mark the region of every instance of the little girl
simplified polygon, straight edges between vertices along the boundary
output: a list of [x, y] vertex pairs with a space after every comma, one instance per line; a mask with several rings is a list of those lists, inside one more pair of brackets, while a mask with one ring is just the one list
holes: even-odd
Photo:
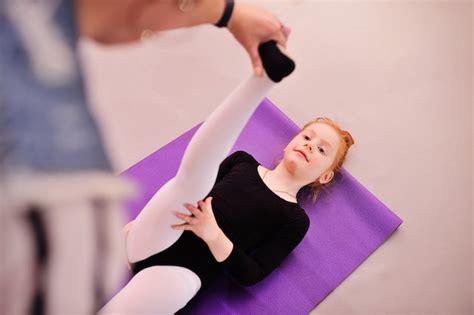
[[[252, 75], [245, 81], [220, 105], [200, 127], [188, 145], [176, 176], [164, 185], [151, 199], [134, 221], [125, 227], [128, 258], [135, 275], [125, 287], [102, 308], [101, 314], [134, 313], [173, 314], [186, 305], [200, 289], [207, 288], [223, 269], [236, 281], [242, 285], [251, 285], [260, 281], [270, 274], [301, 241], [309, 228], [309, 217], [297, 203], [296, 195], [303, 186], [328, 184], [342, 164], [349, 146], [353, 143], [351, 136], [329, 120], [318, 119], [307, 124], [286, 146], [283, 159], [274, 170], [264, 169], [250, 153], [237, 151], [225, 158], [244, 126], [262, 99], [275, 84], [294, 70], [294, 63], [274, 45], [262, 44], [260, 51], [266, 74], [263, 78]], [[198, 200], [197, 208], [187, 202]]]

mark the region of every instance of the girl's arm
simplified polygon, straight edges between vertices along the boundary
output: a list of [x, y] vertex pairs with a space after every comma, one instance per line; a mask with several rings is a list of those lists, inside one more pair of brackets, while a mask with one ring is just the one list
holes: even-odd
[[210, 240], [206, 242], [211, 252], [215, 258], [218, 262], [221, 262], [228, 258], [231, 253], [233, 249], [233, 244], [222, 231], [221, 232], [217, 238], [213, 240]]
[[256, 250], [249, 254], [238, 246], [233, 246], [230, 255], [218, 264], [224, 267], [237, 282], [245, 286], [249, 286], [258, 283], [269, 275], [273, 270], [279, 266], [282, 262], [293, 250], [301, 241], [308, 230], [310, 224], [309, 217], [302, 213], [299, 217], [295, 217], [294, 219], [283, 224], [278, 231]]

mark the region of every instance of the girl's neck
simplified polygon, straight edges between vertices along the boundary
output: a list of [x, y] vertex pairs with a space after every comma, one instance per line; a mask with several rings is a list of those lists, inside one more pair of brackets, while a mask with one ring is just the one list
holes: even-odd
[[265, 181], [271, 189], [276, 189], [280, 191], [284, 191], [290, 194], [295, 196], [302, 187], [307, 184], [303, 183], [282, 164], [284, 163], [279, 163], [273, 170], [269, 169], [268, 170], [265, 176]]

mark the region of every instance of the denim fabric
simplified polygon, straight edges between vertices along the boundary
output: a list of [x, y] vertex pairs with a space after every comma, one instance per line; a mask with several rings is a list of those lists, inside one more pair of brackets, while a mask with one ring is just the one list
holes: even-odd
[[[18, 24], [6, 8], [7, 0], [0, 0], [0, 172], [7, 173], [21, 170], [41, 172], [96, 170], [107, 170], [111, 169], [98, 128], [86, 104], [82, 75], [79, 66], [76, 43], [77, 39], [74, 17], [74, 1], [68, 0], [58, 1], [51, 16], [50, 22], [64, 40], [62, 47], [66, 47], [72, 57], [72, 72], [63, 82], [53, 85], [43, 80], [32, 68], [32, 57], [36, 50], [26, 45]], [[61, 62], [52, 49], [46, 60], [56, 65]], [[41, 6], [44, 1], [29, 1], [34, 6]], [[37, 37], [32, 37], [33, 44]], [[25, 19], [30, 18], [25, 13]]]

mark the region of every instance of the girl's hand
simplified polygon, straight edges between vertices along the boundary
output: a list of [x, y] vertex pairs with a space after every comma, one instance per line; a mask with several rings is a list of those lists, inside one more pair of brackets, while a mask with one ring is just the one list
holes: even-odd
[[183, 204], [190, 212], [191, 210], [192, 215], [187, 215], [176, 211], [176, 216], [186, 222], [182, 224], [170, 226], [174, 229], [181, 230], [190, 230], [206, 242], [212, 241], [216, 239], [219, 235], [222, 232], [215, 219], [211, 205], [212, 197], [208, 197], [205, 201], [198, 201], [198, 208], [197, 208], [190, 204]]

